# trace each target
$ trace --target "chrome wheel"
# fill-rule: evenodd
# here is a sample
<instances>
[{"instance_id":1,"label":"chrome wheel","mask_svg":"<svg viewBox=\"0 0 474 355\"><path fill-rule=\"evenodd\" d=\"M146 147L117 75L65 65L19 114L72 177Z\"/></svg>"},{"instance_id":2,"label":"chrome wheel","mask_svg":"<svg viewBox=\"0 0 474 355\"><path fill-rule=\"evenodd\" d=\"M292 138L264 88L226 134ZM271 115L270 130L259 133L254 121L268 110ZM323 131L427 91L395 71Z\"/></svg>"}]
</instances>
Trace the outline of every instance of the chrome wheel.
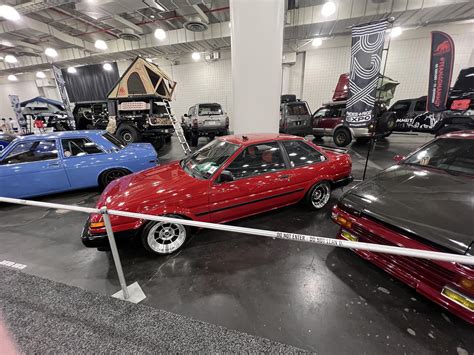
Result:
<instances>
[{"instance_id":1,"label":"chrome wheel","mask_svg":"<svg viewBox=\"0 0 474 355\"><path fill-rule=\"evenodd\" d=\"M149 230L147 238L147 243L150 249L155 252L161 254L169 254L175 251L181 247L185 241L187 232L184 226L180 224L169 223L165 222L158 222Z\"/></svg>"},{"instance_id":2,"label":"chrome wheel","mask_svg":"<svg viewBox=\"0 0 474 355\"><path fill-rule=\"evenodd\" d=\"M319 209L325 206L329 200L330 196L330 188L328 183L320 183L314 188L311 194L311 204L312 204L314 208Z\"/></svg>"}]
</instances>

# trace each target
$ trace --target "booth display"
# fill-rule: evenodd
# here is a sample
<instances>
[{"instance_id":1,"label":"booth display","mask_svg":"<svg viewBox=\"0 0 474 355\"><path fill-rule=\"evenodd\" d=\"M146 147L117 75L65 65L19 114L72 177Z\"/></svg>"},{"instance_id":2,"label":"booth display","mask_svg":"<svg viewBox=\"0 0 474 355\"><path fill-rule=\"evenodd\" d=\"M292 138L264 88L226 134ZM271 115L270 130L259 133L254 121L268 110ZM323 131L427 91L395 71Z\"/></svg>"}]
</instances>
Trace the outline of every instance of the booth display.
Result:
<instances>
[{"instance_id":1,"label":"booth display","mask_svg":"<svg viewBox=\"0 0 474 355\"><path fill-rule=\"evenodd\" d=\"M447 251L464 255L474 255L474 241L471 222L474 215L474 209L471 197L474 190L474 131L445 135L427 144L405 158L397 156L398 164L383 171L373 178L359 184L345 194L333 210L332 219L341 226L337 237L348 240L436 251ZM375 264L402 281L415 288L418 292L467 321L474 324L474 271L473 266L355 250L357 254Z\"/></svg>"},{"instance_id":2,"label":"booth display","mask_svg":"<svg viewBox=\"0 0 474 355\"><path fill-rule=\"evenodd\" d=\"M35 126L34 121L40 120L44 123L41 125L47 128L51 128L55 131L62 131L75 129L70 122L63 104L62 102L38 96L29 100L24 101L19 104L22 106L21 114L26 118L28 127L30 132L33 132Z\"/></svg>"},{"instance_id":3,"label":"booth display","mask_svg":"<svg viewBox=\"0 0 474 355\"><path fill-rule=\"evenodd\" d=\"M109 185L98 201L97 208L122 209L133 212L170 216L208 222L223 223L289 205L304 200L310 209L317 210L323 208L329 201L331 189L346 185L352 181L351 172L352 165L350 155L340 150L324 149L295 136L262 134L219 137L187 158L123 178ZM118 238L140 237L143 245L147 250L158 255L169 254L181 249L189 235L190 229L185 225L141 221L115 216L110 216L113 229ZM92 215L87 222L81 238L85 246L101 248L108 244L102 215Z\"/></svg>"},{"instance_id":4,"label":"booth display","mask_svg":"<svg viewBox=\"0 0 474 355\"><path fill-rule=\"evenodd\" d=\"M149 144L132 144L125 146L111 134L101 131L71 131L67 132L23 136L17 138L0 153L0 196L7 197L23 198L44 195L78 189L100 186L105 187L113 180L134 172L156 166L158 160L154 148Z\"/></svg>"}]
</instances>

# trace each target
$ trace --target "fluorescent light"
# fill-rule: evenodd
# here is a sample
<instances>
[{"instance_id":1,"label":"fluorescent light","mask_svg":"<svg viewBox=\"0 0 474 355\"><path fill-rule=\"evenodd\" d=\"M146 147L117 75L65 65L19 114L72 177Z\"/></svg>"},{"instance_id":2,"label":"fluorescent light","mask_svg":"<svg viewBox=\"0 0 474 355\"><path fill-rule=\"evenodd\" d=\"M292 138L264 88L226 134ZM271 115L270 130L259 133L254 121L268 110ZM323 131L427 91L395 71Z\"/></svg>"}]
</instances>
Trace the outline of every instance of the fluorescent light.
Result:
<instances>
[{"instance_id":1,"label":"fluorescent light","mask_svg":"<svg viewBox=\"0 0 474 355\"><path fill-rule=\"evenodd\" d=\"M322 45L322 39L320 38L314 38L312 41L312 46L314 47L318 47Z\"/></svg>"},{"instance_id":2,"label":"fluorescent light","mask_svg":"<svg viewBox=\"0 0 474 355\"><path fill-rule=\"evenodd\" d=\"M102 50L106 50L108 47L107 43L105 41L101 40L96 40L95 43L95 48Z\"/></svg>"},{"instance_id":3,"label":"fluorescent light","mask_svg":"<svg viewBox=\"0 0 474 355\"><path fill-rule=\"evenodd\" d=\"M158 10L163 12L167 11L166 10L159 2L155 0L155 4Z\"/></svg>"},{"instance_id":4,"label":"fluorescent light","mask_svg":"<svg viewBox=\"0 0 474 355\"><path fill-rule=\"evenodd\" d=\"M46 76L44 72L40 71L36 72L36 77L42 79L46 78Z\"/></svg>"},{"instance_id":5,"label":"fluorescent light","mask_svg":"<svg viewBox=\"0 0 474 355\"><path fill-rule=\"evenodd\" d=\"M192 55L192 59L196 61L200 60L201 56L200 53L196 52L193 52Z\"/></svg>"},{"instance_id":6,"label":"fluorescent light","mask_svg":"<svg viewBox=\"0 0 474 355\"><path fill-rule=\"evenodd\" d=\"M16 63L18 62L17 58L13 55L6 55L4 59L6 61L4 62L11 63Z\"/></svg>"},{"instance_id":7,"label":"fluorescent light","mask_svg":"<svg viewBox=\"0 0 474 355\"><path fill-rule=\"evenodd\" d=\"M112 71L113 69L111 64L110 63L106 63L103 65L103 69L107 71Z\"/></svg>"},{"instance_id":8,"label":"fluorescent light","mask_svg":"<svg viewBox=\"0 0 474 355\"><path fill-rule=\"evenodd\" d=\"M6 20L17 21L20 19L20 15L17 10L13 7L8 5L1 5L0 8L0 17L2 17L6 19Z\"/></svg>"},{"instance_id":9,"label":"fluorescent light","mask_svg":"<svg viewBox=\"0 0 474 355\"><path fill-rule=\"evenodd\" d=\"M321 14L325 17L326 17L330 16L336 12L336 4L332 1L327 1L323 6L321 10Z\"/></svg>"},{"instance_id":10,"label":"fluorescent light","mask_svg":"<svg viewBox=\"0 0 474 355\"><path fill-rule=\"evenodd\" d=\"M229 20L228 27L231 28L232 26L232 25L230 21Z\"/></svg>"},{"instance_id":11,"label":"fluorescent light","mask_svg":"<svg viewBox=\"0 0 474 355\"><path fill-rule=\"evenodd\" d=\"M154 19L156 17L154 15L150 15L150 18Z\"/></svg>"},{"instance_id":12,"label":"fluorescent light","mask_svg":"<svg viewBox=\"0 0 474 355\"><path fill-rule=\"evenodd\" d=\"M8 80L11 81L17 81L18 79L15 75L11 74L12 75L8 75Z\"/></svg>"},{"instance_id":13,"label":"fluorescent light","mask_svg":"<svg viewBox=\"0 0 474 355\"><path fill-rule=\"evenodd\" d=\"M165 31L163 29L159 28L158 28L154 31L154 35L158 40L162 40L166 39L167 35Z\"/></svg>"},{"instance_id":14,"label":"fluorescent light","mask_svg":"<svg viewBox=\"0 0 474 355\"><path fill-rule=\"evenodd\" d=\"M73 74L77 73L77 69L74 67L68 67L67 72L71 74Z\"/></svg>"},{"instance_id":15,"label":"fluorescent light","mask_svg":"<svg viewBox=\"0 0 474 355\"><path fill-rule=\"evenodd\" d=\"M398 27L393 27L390 32L391 37L393 38L398 36L402 34L403 31L402 28L397 26Z\"/></svg>"},{"instance_id":16,"label":"fluorescent light","mask_svg":"<svg viewBox=\"0 0 474 355\"><path fill-rule=\"evenodd\" d=\"M153 60L150 58L146 58L146 61L152 63L153 63Z\"/></svg>"},{"instance_id":17,"label":"fluorescent light","mask_svg":"<svg viewBox=\"0 0 474 355\"><path fill-rule=\"evenodd\" d=\"M44 52L45 54L46 55L50 57L57 57L58 55L57 51L53 48L46 48Z\"/></svg>"}]
</instances>

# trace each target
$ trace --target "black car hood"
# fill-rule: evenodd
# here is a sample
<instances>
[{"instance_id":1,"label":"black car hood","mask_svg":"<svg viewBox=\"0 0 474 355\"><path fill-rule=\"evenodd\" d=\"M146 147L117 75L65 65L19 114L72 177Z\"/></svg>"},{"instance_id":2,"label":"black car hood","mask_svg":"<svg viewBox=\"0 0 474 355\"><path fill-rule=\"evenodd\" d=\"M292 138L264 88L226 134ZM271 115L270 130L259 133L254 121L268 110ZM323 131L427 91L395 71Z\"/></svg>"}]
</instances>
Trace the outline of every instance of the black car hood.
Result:
<instances>
[{"instance_id":1,"label":"black car hood","mask_svg":"<svg viewBox=\"0 0 474 355\"><path fill-rule=\"evenodd\" d=\"M453 175L447 172L402 164L393 166L380 173L373 178L357 185L342 197L341 202L368 216L404 230L430 242L444 247L457 253L465 254L474 239L473 227L474 219L474 178L466 175Z\"/></svg>"}]
</instances>

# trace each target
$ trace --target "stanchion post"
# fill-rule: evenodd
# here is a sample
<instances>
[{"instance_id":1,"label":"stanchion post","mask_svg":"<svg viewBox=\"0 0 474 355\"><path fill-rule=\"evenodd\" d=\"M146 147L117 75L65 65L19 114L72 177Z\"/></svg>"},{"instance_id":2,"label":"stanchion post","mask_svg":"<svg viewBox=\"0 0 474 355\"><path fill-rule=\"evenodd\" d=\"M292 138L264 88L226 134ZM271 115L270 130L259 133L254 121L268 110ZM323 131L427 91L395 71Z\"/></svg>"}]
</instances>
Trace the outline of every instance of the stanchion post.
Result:
<instances>
[{"instance_id":1,"label":"stanchion post","mask_svg":"<svg viewBox=\"0 0 474 355\"><path fill-rule=\"evenodd\" d=\"M112 228L109 215L106 207L105 206L100 209L100 213L101 213L104 220L105 225L108 238L114 262L117 272L119 280L123 294L124 299L127 300L129 297L129 295L126 282L121 263Z\"/></svg>"}]
</instances>

